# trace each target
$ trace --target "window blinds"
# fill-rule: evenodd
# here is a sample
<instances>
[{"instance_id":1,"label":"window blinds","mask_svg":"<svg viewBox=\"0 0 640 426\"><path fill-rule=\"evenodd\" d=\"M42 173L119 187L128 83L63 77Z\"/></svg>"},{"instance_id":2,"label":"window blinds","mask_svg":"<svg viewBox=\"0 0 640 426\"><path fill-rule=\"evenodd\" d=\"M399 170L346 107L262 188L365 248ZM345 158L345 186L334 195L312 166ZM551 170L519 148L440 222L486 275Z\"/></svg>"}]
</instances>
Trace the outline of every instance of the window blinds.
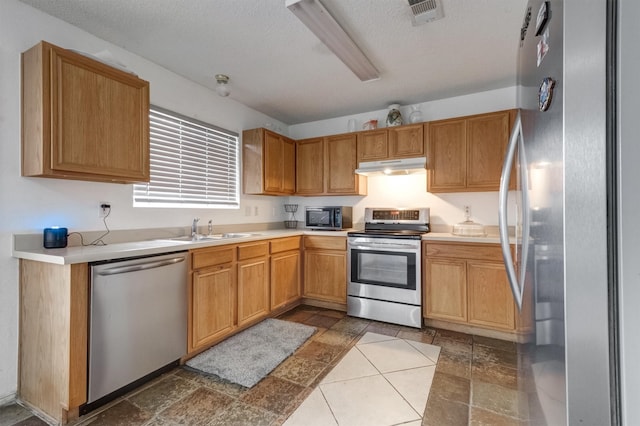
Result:
<instances>
[{"instance_id":1,"label":"window blinds","mask_svg":"<svg viewBox=\"0 0 640 426\"><path fill-rule=\"evenodd\" d=\"M238 134L158 107L152 106L150 110L150 172L151 178L149 184L134 184L134 206L165 207L239 208Z\"/></svg>"}]
</instances>

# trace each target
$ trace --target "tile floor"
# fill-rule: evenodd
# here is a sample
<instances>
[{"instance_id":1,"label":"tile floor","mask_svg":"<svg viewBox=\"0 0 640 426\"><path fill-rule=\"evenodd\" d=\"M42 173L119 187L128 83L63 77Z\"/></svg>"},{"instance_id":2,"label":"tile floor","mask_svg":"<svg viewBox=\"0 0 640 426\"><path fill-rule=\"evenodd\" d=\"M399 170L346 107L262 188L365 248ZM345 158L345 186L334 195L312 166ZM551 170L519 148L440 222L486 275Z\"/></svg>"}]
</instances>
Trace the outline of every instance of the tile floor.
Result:
<instances>
[{"instance_id":1,"label":"tile floor","mask_svg":"<svg viewBox=\"0 0 640 426\"><path fill-rule=\"evenodd\" d=\"M356 408L354 402L360 394L366 401L391 382L398 388L414 386L415 382L406 379L401 370L395 375L393 368L378 360L380 352L398 344L421 348L438 346L440 350L434 372L433 365L411 364L414 373L426 382L433 380L424 412L419 411L424 402L419 393L406 395L398 405L407 409L389 422L395 422L402 417L404 424L449 426L468 425L534 425L539 423L517 418L528 411L529 397L518 384L517 369L518 357L514 343L425 327L421 330L350 317L341 312L302 305L279 318L315 326L319 330L302 347L254 387L249 389L211 377L203 376L182 368L177 368L101 408L78 419L73 425L112 426L231 425L282 425L291 417L287 426L299 421L298 407L321 407L329 399L334 416L344 424L354 425L371 413ZM0 425L40 426L45 423L17 404L0 407ZM346 390L345 370L367 369L366 363L358 361L359 352L380 370L375 374L352 379L350 385L357 389ZM357 369L345 368L355 360ZM433 362L435 355L431 353L425 357ZM383 349L373 345L372 336ZM309 425L315 418L308 418L304 424ZM346 363L336 367L343 359ZM379 335L397 338L388 339ZM428 344L423 346L412 342ZM365 340L357 340L366 335Z\"/></svg>"}]
</instances>

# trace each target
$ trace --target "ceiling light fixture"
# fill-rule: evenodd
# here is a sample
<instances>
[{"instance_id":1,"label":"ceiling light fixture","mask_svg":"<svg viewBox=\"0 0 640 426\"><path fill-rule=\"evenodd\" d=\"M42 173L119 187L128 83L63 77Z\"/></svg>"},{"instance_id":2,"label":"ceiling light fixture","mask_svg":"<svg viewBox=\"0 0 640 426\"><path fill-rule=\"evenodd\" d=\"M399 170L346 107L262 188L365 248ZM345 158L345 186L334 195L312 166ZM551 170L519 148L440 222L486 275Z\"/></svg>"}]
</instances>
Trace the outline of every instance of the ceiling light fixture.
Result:
<instances>
[{"instance_id":1,"label":"ceiling light fixture","mask_svg":"<svg viewBox=\"0 0 640 426\"><path fill-rule=\"evenodd\" d=\"M215 77L217 84L216 89L215 89L219 96L226 97L230 94L230 90L228 86L229 78L227 75L220 74L216 74Z\"/></svg>"},{"instance_id":2,"label":"ceiling light fixture","mask_svg":"<svg viewBox=\"0 0 640 426\"><path fill-rule=\"evenodd\" d=\"M375 67L324 6L317 0L286 0L286 7L293 13L349 68L363 82L380 79L379 73Z\"/></svg>"}]
</instances>

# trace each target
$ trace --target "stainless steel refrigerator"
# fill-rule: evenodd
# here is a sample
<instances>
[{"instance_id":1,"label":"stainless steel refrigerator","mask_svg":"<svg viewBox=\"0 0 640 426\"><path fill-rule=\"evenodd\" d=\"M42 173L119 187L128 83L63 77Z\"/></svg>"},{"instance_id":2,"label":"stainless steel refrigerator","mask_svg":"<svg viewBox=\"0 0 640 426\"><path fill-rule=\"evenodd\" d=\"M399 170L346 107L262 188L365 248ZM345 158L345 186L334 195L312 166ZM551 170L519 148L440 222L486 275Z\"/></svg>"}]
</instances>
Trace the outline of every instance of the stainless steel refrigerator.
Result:
<instances>
[{"instance_id":1,"label":"stainless steel refrigerator","mask_svg":"<svg viewBox=\"0 0 640 426\"><path fill-rule=\"evenodd\" d=\"M613 119L607 106L610 96L607 91L611 46L610 36L614 22L608 0L530 0L525 11L519 39L517 101L520 112L514 126L503 172L500 195L500 229L506 268L515 299L520 308L518 322L530 332L519 346L519 372L517 402L521 419L544 425L607 425L615 422L616 395L615 388L615 358L612 354L611 336L616 326L609 316L612 311L608 274L612 261L608 254L607 230L608 226L607 193L610 166L607 162L608 125ZM517 189L508 188L511 174L517 175Z\"/></svg>"}]
</instances>

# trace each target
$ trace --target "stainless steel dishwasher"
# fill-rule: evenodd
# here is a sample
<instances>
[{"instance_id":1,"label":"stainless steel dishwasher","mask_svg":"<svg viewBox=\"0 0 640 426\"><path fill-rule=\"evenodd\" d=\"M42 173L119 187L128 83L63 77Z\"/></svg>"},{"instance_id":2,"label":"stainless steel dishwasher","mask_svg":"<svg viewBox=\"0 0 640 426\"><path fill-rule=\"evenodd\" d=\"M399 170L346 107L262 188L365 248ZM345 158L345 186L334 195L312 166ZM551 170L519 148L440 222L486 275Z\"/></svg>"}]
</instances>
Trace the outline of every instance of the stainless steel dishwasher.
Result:
<instances>
[{"instance_id":1,"label":"stainless steel dishwasher","mask_svg":"<svg viewBox=\"0 0 640 426\"><path fill-rule=\"evenodd\" d=\"M187 338L187 252L180 252L149 257L92 263L91 268L88 392L87 406L100 405L115 396L114 392L176 361L186 354Z\"/></svg>"}]
</instances>

